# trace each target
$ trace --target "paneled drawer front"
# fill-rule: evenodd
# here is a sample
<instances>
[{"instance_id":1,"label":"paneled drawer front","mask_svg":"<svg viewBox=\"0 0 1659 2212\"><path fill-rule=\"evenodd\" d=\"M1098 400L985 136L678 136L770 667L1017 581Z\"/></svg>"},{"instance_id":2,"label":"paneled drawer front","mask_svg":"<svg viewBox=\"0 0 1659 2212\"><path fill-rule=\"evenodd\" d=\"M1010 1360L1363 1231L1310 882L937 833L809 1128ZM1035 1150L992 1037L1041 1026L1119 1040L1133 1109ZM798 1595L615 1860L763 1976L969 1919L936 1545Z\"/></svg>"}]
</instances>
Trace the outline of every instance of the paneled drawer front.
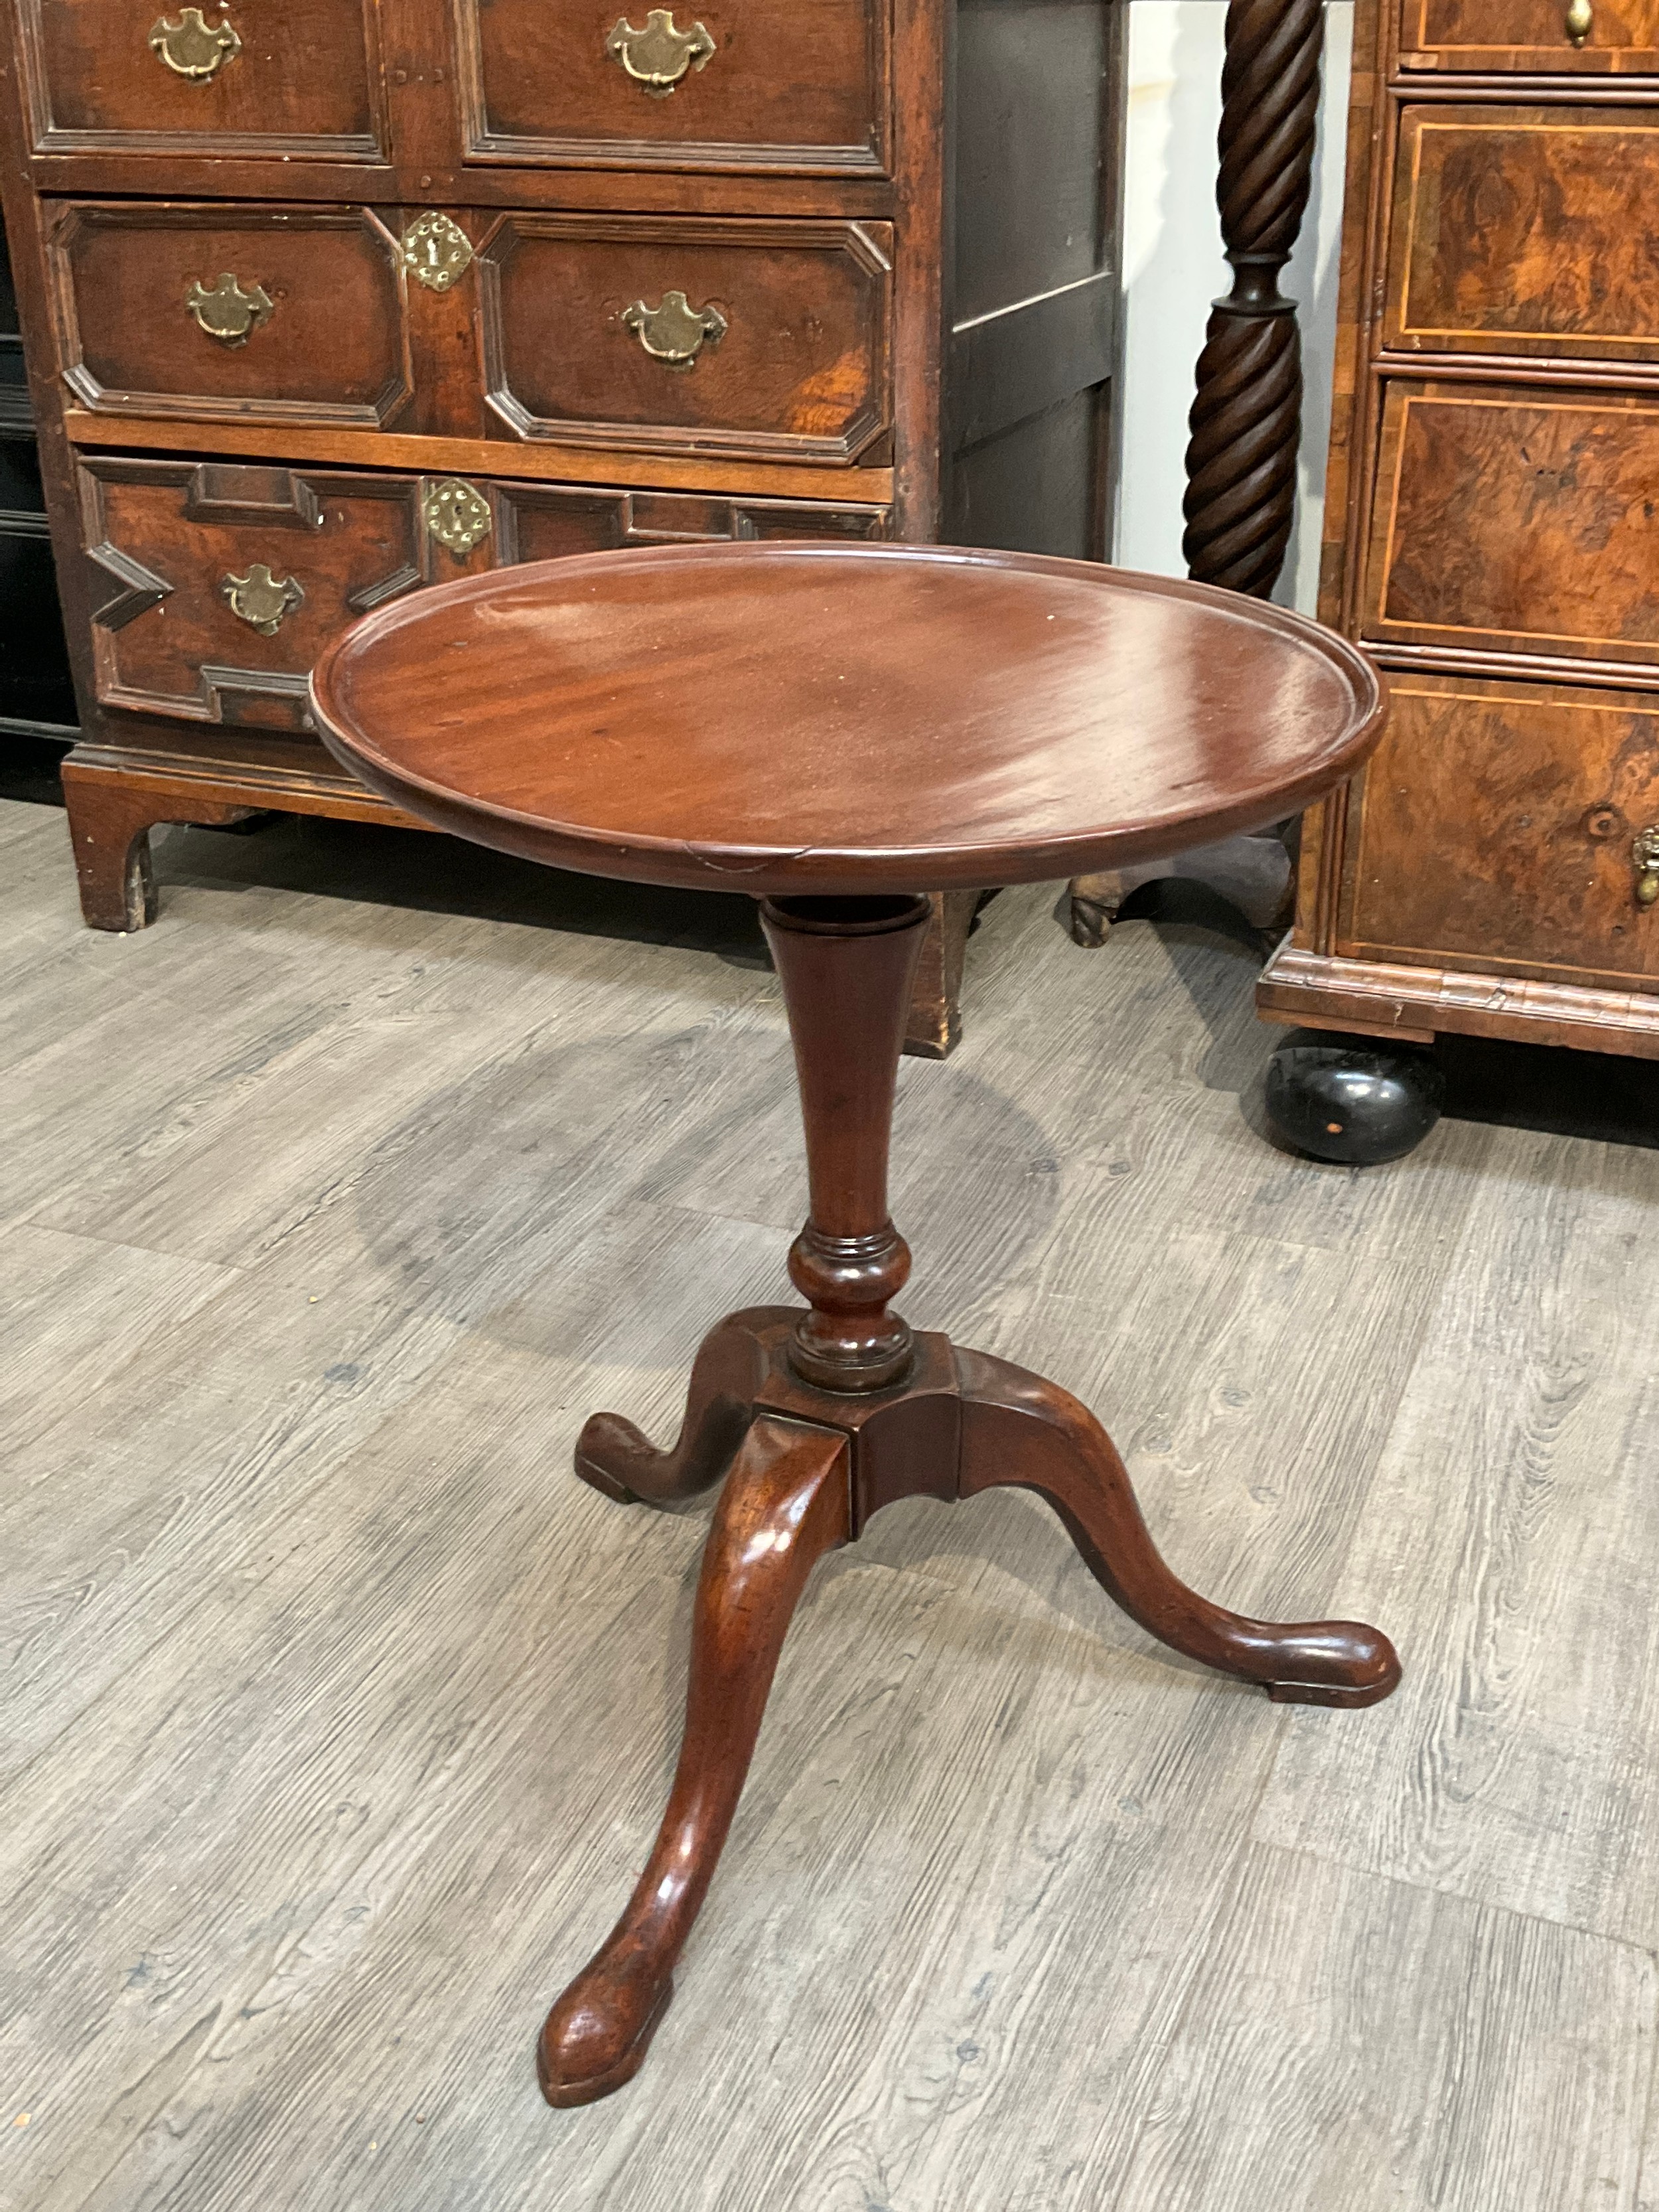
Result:
<instances>
[{"instance_id":1,"label":"paneled drawer front","mask_svg":"<svg viewBox=\"0 0 1659 2212\"><path fill-rule=\"evenodd\" d=\"M1659 700L1655 696L1396 674L1386 734L1350 800L1349 852L1337 949L1344 957L1430 961L1486 972L1613 985L1659 979L1659 908L1640 904L1635 841L1650 828L1659 836Z\"/></svg>"},{"instance_id":2,"label":"paneled drawer front","mask_svg":"<svg viewBox=\"0 0 1659 2212\"><path fill-rule=\"evenodd\" d=\"M890 230L882 224L522 215L505 217L479 252L488 404L518 436L632 450L845 464L867 451L890 424L889 360Z\"/></svg>"},{"instance_id":3,"label":"paneled drawer front","mask_svg":"<svg viewBox=\"0 0 1659 2212\"><path fill-rule=\"evenodd\" d=\"M419 477L300 471L245 465L87 458L80 467L82 523L90 573L96 691L104 703L194 720L295 731L307 729L306 679L322 647L357 615L412 587L507 562L679 538L886 535L885 509Z\"/></svg>"},{"instance_id":4,"label":"paneled drawer front","mask_svg":"<svg viewBox=\"0 0 1659 2212\"><path fill-rule=\"evenodd\" d=\"M1511 70L1538 73L1650 73L1659 70L1659 0L1401 0L1401 68L1474 72Z\"/></svg>"},{"instance_id":5,"label":"paneled drawer front","mask_svg":"<svg viewBox=\"0 0 1659 2212\"><path fill-rule=\"evenodd\" d=\"M1362 635L1376 643L1411 642L1476 652L1528 653L1653 665L1659 658L1659 400L1643 397L1393 382L1387 392Z\"/></svg>"},{"instance_id":6,"label":"paneled drawer front","mask_svg":"<svg viewBox=\"0 0 1659 2212\"><path fill-rule=\"evenodd\" d=\"M1659 230L1659 118L1642 110L1407 107L1401 120L1383 343L1391 349L1615 358L1640 357L1659 349L1659 263L1652 246Z\"/></svg>"},{"instance_id":7,"label":"paneled drawer front","mask_svg":"<svg viewBox=\"0 0 1659 2212\"><path fill-rule=\"evenodd\" d=\"M199 720L293 730L306 727L306 677L324 645L358 614L422 580L426 551L418 478L294 472L282 467L89 458L80 467L83 534L90 568L96 693L102 702Z\"/></svg>"},{"instance_id":8,"label":"paneled drawer front","mask_svg":"<svg viewBox=\"0 0 1659 2212\"><path fill-rule=\"evenodd\" d=\"M370 160L384 154L386 133L379 108L379 69L368 27L379 13L349 0L286 0L280 9L240 0L189 8L149 0L20 0L19 51L36 146L44 151L100 150L225 157L278 155Z\"/></svg>"},{"instance_id":9,"label":"paneled drawer front","mask_svg":"<svg viewBox=\"0 0 1659 2212\"><path fill-rule=\"evenodd\" d=\"M60 211L48 246L64 376L82 404L94 410L264 422L384 428L394 422L411 394L404 289L393 238L368 210L81 204Z\"/></svg>"},{"instance_id":10,"label":"paneled drawer front","mask_svg":"<svg viewBox=\"0 0 1659 2212\"><path fill-rule=\"evenodd\" d=\"M887 163L888 0L714 0L701 11L603 8L586 0L460 0L468 159L833 173L879 173Z\"/></svg>"}]
</instances>

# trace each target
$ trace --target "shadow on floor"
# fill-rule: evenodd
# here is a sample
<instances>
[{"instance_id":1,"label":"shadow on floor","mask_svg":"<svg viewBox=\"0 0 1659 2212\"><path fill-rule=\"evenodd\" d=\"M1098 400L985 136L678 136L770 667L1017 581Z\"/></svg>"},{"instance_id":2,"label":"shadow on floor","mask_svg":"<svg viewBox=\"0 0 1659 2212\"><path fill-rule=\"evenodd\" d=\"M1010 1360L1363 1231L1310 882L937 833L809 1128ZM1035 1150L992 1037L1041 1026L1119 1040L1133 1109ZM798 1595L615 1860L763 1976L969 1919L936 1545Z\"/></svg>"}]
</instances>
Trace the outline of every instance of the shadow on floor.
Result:
<instances>
[{"instance_id":1,"label":"shadow on floor","mask_svg":"<svg viewBox=\"0 0 1659 2212\"><path fill-rule=\"evenodd\" d=\"M753 901L742 894L704 893L616 883L547 868L447 836L318 817L270 812L224 830L165 825L152 835L163 909L168 884L273 889L648 943L674 943L711 952L736 966L769 966ZM19 738L0 747L0 799L62 806L58 766L65 748Z\"/></svg>"},{"instance_id":2,"label":"shadow on floor","mask_svg":"<svg viewBox=\"0 0 1659 2212\"><path fill-rule=\"evenodd\" d=\"M501 854L454 837L315 817L272 814L232 831L175 827L157 836L157 872L164 900L168 882L216 887L252 886L647 943L684 945L742 966L769 965L754 901L744 895L677 890L586 877Z\"/></svg>"},{"instance_id":3,"label":"shadow on floor","mask_svg":"<svg viewBox=\"0 0 1659 2212\"><path fill-rule=\"evenodd\" d=\"M769 964L753 902L747 896L650 888L579 876L489 852L455 838L311 817L270 814L234 832L185 828L164 831L161 878L203 884L255 885L644 942L684 944L745 967ZM1448 1079L1447 1117L1659 1149L1659 1066L1639 1059L1448 1035L1437 1048ZM1127 901L1121 919L1145 918L1159 928L1212 931L1259 962L1266 951L1261 934L1201 884L1177 880L1145 886ZM20 737L0 746L0 799L61 805L57 769L64 747ZM1242 1067L1232 1072L1243 1090L1260 1079ZM966 1012L972 1013L970 969Z\"/></svg>"},{"instance_id":4,"label":"shadow on floor","mask_svg":"<svg viewBox=\"0 0 1659 2212\"><path fill-rule=\"evenodd\" d=\"M1659 1066L1642 1059L1555 1047L1445 1034L1435 1048L1447 1080L1446 1118L1659 1149ZM1145 918L1163 931L1203 929L1249 952L1259 965L1267 944L1237 912L1200 883L1173 880L1141 888L1126 903L1121 919ZM1260 1076L1239 1065L1229 1070L1243 1088L1260 1081ZM1263 1063L1276 1033L1264 1025ZM1261 1121L1255 1100L1246 1100L1246 1114Z\"/></svg>"},{"instance_id":5,"label":"shadow on floor","mask_svg":"<svg viewBox=\"0 0 1659 2212\"><path fill-rule=\"evenodd\" d=\"M1447 1078L1447 1114L1454 1118L1659 1149L1659 1066L1638 1058L1463 1036L1445 1036L1436 1048Z\"/></svg>"},{"instance_id":6,"label":"shadow on floor","mask_svg":"<svg viewBox=\"0 0 1659 2212\"><path fill-rule=\"evenodd\" d=\"M13 732L0 732L0 799L62 806L63 801L58 768L69 745Z\"/></svg>"}]
</instances>

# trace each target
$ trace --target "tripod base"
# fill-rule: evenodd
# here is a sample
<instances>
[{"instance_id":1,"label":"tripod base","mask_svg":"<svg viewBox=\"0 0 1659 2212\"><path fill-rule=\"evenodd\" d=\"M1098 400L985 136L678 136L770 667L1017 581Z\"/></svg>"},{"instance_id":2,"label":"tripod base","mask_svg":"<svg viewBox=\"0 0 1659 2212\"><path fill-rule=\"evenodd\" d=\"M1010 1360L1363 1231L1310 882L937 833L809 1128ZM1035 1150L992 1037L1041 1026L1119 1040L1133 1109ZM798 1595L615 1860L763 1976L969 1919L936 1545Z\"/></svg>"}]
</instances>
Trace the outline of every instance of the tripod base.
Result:
<instances>
[{"instance_id":1,"label":"tripod base","mask_svg":"<svg viewBox=\"0 0 1659 2212\"><path fill-rule=\"evenodd\" d=\"M1369 1705L1389 1695L1401 1679L1397 1656L1380 1631L1352 1621L1267 1624L1220 1608L1180 1583L1153 1547L1121 1459L1098 1421L1067 1392L1003 1361L920 1334L908 1376L890 1389L857 1396L804 1384L788 1364L797 1310L763 1307L731 1315L706 1339L695 1364L681 1435L672 1450L658 1450L620 1416L594 1415L578 1439L576 1472L611 1499L672 1507L728 1476L705 1550L696 1601L685 1732L670 1802L653 1856L617 1929L550 2011L540 2039L538 2064L544 2093L554 2106L580 2105L611 2093L636 2073L672 1994L672 1971L712 1878L748 1770L774 1671L794 1607L817 1558L855 1537L880 1507L915 1494L955 1501L1002 1485L1028 1488L1048 1499L1105 1591L1148 1632L1177 1651L1262 1686L1274 1700L1338 1706Z\"/></svg>"}]
</instances>

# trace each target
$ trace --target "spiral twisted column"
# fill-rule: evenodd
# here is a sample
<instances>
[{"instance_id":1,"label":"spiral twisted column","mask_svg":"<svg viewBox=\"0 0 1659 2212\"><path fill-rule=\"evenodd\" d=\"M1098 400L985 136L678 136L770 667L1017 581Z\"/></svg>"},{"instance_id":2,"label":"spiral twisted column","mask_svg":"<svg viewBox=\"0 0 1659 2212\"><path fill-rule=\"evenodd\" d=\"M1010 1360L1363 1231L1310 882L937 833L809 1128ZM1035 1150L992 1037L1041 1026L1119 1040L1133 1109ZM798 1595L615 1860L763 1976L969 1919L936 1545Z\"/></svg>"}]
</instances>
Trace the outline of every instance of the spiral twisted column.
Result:
<instances>
[{"instance_id":1,"label":"spiral twisted column","mask_svg":"<svg viewBox=\"0 0 1659 2212\"><path fill-rule=\"evenodd\" d=\"M1264 599L1270 596L1284 562L1293 520L1303 384L1295 304L1280 295L1277 282L1297 239L1309 195L1315 145L1323 27L1322 0L1230 0L1226 20L1217 197L1226 257L1235 273L1231 294L1214 303L1197 370L1197 393L1189 417L1183 553L1191 577ZM1091 948L1104 945L1125 898L1144 884L1181 873L1210 884L1268 934L1287 925L1293 896L1292 865L1281 836L1239 836L1200 853L1072 879L1068 923L1074 942Z\"/></svg>"},{"instance_id":2,"label":"spiral twisted column","mask_svg":"<svg viewBox=\"0 0 1659 2212\"><path fill-rule=\"evenodd\" d=\"M1308 199L1314 150L1323 28L1322 0L1230 0L1226 20L1218 201L1227 260L1235 272L1231 292L1214 303L1197 370L1197 393L1189 417L1183 553L1192 577L1266 599L1283 564L1292 523L1303 386L1295 303L1281 295L1277 281L1295 246Z\"/></svg>"}]
</instances>

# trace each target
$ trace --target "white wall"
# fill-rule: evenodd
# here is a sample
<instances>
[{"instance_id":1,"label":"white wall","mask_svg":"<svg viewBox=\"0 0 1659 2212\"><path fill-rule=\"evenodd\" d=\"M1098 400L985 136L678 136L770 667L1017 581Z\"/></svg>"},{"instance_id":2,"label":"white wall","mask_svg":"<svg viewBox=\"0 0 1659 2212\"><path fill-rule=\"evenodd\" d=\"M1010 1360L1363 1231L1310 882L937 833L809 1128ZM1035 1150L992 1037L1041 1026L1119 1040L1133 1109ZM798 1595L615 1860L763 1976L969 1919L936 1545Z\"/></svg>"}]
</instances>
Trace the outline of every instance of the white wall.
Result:
<instances>
[{"instance_id":1,"label":"white wall","mask_svg":"<svg viewBox=\"0 0 1659 2212\"><path fill-rule=\"evenodd\" d=\"M1211 301L1230 287L1214 198L1225 9L1223 0L1130 0L1124 218L1125 326L1118 525L1115 558L1123 565L1173 575L1185 574L1181 549L1187 419ZM1317 149L1309 210L1282 288L1299 302L1305 387L1297 520L1276 598L1312 612L1316 601L1330 398L1352 11L1352 0L1326 0L1325 57Z\"/></svg>"}]
</instances>

